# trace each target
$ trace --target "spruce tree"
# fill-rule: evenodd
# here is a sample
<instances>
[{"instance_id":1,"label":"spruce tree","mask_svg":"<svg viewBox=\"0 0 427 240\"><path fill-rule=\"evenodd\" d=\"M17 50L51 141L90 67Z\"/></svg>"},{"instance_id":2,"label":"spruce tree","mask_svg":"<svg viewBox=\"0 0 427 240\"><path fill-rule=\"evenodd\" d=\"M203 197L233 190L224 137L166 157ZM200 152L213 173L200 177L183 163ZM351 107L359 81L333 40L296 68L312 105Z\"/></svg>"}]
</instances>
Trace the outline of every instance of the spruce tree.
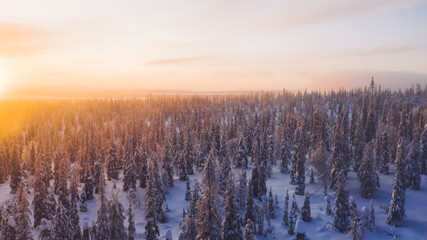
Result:
<instances>
[{"instance_id":1,"label":"spruce tree","mask_svg":"<svg viewBox=\"0 0 427 240\"><path fill-rule=\"evenodd\" d=\"M224 211L225 215L224 219L222 223L222 232L221 234L222 240L233 240L242 238L242 233L240 227L240 221L238 215L238 210L236 204L234 185L233 175L231 171L230 171L227 182L227 186L225 194L226 194L225 205Z\"/></svg>"},{"instance_id":2,"label":"spruce tree","mask_svg":"<svg viewBox=\"0 0 427 240\"><path fill-rule=\"evenodd\" d=\"M10 184L11 193L16 194L17 191L21 181L21 175L22 177L20 162L19 152L19 148L16 146L17 147L13 147L10 162L11 166L11 170L10 175L11 175Z\"/></svg>"},{"instance_id":3,"label":"spruce tree","mask_svg":"<svg viewBox=\"0 0 427 240\"><path fill-rule=\"evenodd\" d=\"M131 157L126 160L124 173L123 186L123 190L127 192L130 189L136 189L136 182L137 178L136 171L136 166L134 157Z\"/></svg>"},{"instance_id":4,"label":"spruce tree","mask_svg":"<svg viewBox=\"0 0 427 240\"><path fill-rule=\"evenodd\" d=\"M295 225L297 220L299 210L296 202L295 195L295 193L293 196L291 208L289 216L288 234L294 234Z\"/></svg>"},{"instance_id":5,"label":"spruce tree","mask_svg":"<svg viewBox=\"0 0 427 240\"><path fill-rule=\"evenodd\" d=\"M411 145L410 150L406 158L406 173L407 181L408 185L412 187L413 190L418 190L420 189L421 179L421 172L420 163L422 155L421 152L418 139L414 139L414 140Z\"/></svg>"},{"instance_id":6,"label":"spruce tree","mask_svg":"<svg viewBox=\"0 0 427 240\"><path fill-rule=\"evenodd\" d=\"M80 240L82 237L81 230L79 222L80 221L79 216L79 212L77 203L79 199L78 194L77 182L77 178L74 174L74 176L71 181L70 192L70 203L71 205L70 220L72 228L72 232L73 240Z\"/></svg>"},{"instance_id":7,"label":"spruce tree","mask_svg":"<svg viewBox=\"0 0 427 240\"><path fill-rule=\"evenodd\" d=\"M156 182L152 168L149 169L149 174L147 184L145 196L145 217L146 221L145 230L145 236L147 240L156 240L158 239L160 234L159 229L157 222L158 221L158 217L156 213L156 189L155 182Z\"/></svg>"},{"instance_id":8,"label":"spruce tree","mask_svg":"<svg viewBox=\"0 0 427 240\"><path fill-rule=\"evenodd\" d=\"M375 211L373 205L373 201L371 198L370 205L369 213L368 217L369 216L367 224L367 229L371 231L372 233L375 229Z\"/></svg>"},{"instance_id":9,"label":"spruce tree","mask_svg":"<svg viewBox=\"0 0 427 240\"><path fill-rule=\"evenodd\" d=\"M246 175L246 169L242 169L241 172L238 183L237 196L237 200L239 205L239 209L242 210L246 209L245 208L246 200L248 192L248 189Z\"/></svg>"},{"instance_id":10,"label":"spruce tree","mask_svg":"<svg viewBox=\"0 0 427 240\"><path fill-rule=\"evenodd\" d=\"M127 238L126 229L124 223L125 220L124 211L123 205L119 202L117 193L113 193L111 199L109 203L109 223L110 239L125 239Z\"/></svg>"},{"instance_id":11,"label":"spruce tree","mask_svg":"<svg viewBox=\"0 0 427 240\"><path fill-rule=\"evenodd\" d=\"M48 199L48 189L45 183L43 178L44 176L44 169L41 161L38 161L38 167L35 172L34 193L34 197L32 202L33 208L34 224L34 228L37 228L40 224L42 219L52 220L52 216L50 211L49 206L47 203Z\"/></svg>"},{"instance_id":12,"label":"spruce tree","mask_svg":"<svg viewBox=\"0 0 427 240\"><path fill-rule=\"evenodd\" d=\"M112 141L109 151L107 169L107 174L108 180L112 180L113 179L118 180L119 176L120 163L119 160L117 152L117 144L113 142Z\"/></svg>"},{"instance_id":13,"label":"spruce tree","mask_svg":"<svg viewBox=\"0 0 427 240\"><path fill-rule=\"evenodd\" d=\"M289 209L289 196L288 189L286 192L283 211L282 225L287 226L289 225L288 212L289 212L288 207Z\"/></svg>"},{"instance_id":14,"label":"spruce tree","mask_svg":"<svg viewBox=\"0 0 427 240\"><path fill-rule=\"evenodd\" d=\"M96 240L108 240L112 239L110 234L109 223L109 216L108 201L105 195L105 186L104 173L102 169L101 169L99 181L100 181L99 186L99 192L98 190L100 205L97 213L96 228L95 226L96 232Z\"/></svg>"},{"instance_id":15,"label":"spruce tree","mask_svg":"<svg viewBox=\"0 0 427 240\"><path fill-rule=\"evenodd\" d=\"M127 227L128 233L128 240L134 240L136 228L135 229L135 224L133 212L132 205L132 201L129 201L129 206L128 215L129 213L128 220L128 229Z\"/></svg>"},{"instance_id":16,"label":"spruce tree","mask_svg":"<svg viewBox=\"0 0 427 240\"><path fill-rule=\"evenodd\" d=\"M188 178L186 182L186 187L185 200L187 201L191 200L191 192L190 181Z\"/></svg>"},{"instance_id":17,"label":"spruce tree","mask_svg":"<svg viewBox=\"0 0 427 240\"><path fill-rule=\"evenodd\" d=\"M359 168L358 170L358 174L360 182L361 196L369 199L374 197L374 194L376 190L379 186L379 180L378 176L375 171L374 164L373 147L373 143L371 142L365 145L365 151L362 163Z\"/></svg>"},{"instance_id":18,"label":"spruce tree","mask_svg":"<svg viewBox=\"0 0 427 240\"><path fill-rule=\"evenodd\" d=\"M14 219L16 226L15 225L17 235L16 236L16 240L32 240L33 238L32 232L31 215L31 211L29 207L28 196L28 190L22 180L18 188L17 193L15 197L15 210Z\"/></svg>"},{"instance_id":19,"label":"spruce tree","mask_svg":"<svg viewBox=\"0 0 427 240\"><path fill-rule=\"evenodd\" d=\"M197 206L196 225L198 234L196 240L208 239L212 239L213 240L221 238L221 212L219 207L218 184L216 174L216 163L212 151L208 157L204 170L204 176L202 179L202 197L198 201Z\"/></svg>"},{"instance_id":20,"label":"spruce tree","mask_svg":"<svg viewBox=\"0 0 427 240\"><path fill-rule=\"evenodd\" d=\"M54 221L52 232L52 236L54 240L72 239L72 228L71 221L68 215L68 210L64 207L62 202L58 200Z\"/></svg>"},{"instance_id":21,"label":"spruce tree","mask_svg":"<svg viewBox=\"0 0 427 240\"><path fill-rule=\"evenodd\" d=\"M381 145L380 149L381 149L380 157L379 162L380 160L380 173L384 174L388 174L389 172L389 165L390 159L389 144L388 135L386 131L384 131L381 140Z\"/></svg>"},{"instance_id":22,"label":"spruce tree","mask_svg":"<svg viewBox=\"0 0 427 240\"><path fill-rule=\"evenodd\" d=\"M351 219L350 230L349 235L351 236L352 240L362 240L363 238L363 231L361 225L359 216L358 211L356 205L353 201L353 198L351 197L350 196L351 215Z\"/></svg>"},{"instance_id":23,"label":"spruce tree","mask_svg":"<svg viewBox=\"0 0 427 240\"><path fill-rule=\"evenodd\" d=\"M399 141L396 157L396 170L395 177L393 181L393 187L392 198L389 207L387 220L387 224L395 226L400 226L400 222L405 215L405 183L404 160L404 148L403 141Z\"/></svg>"},{"instance_id":24,"label":"spruce tree","mask_svg":"<svg viewBox=\"0 0 427 240\"><path fill-rule=\"evenodd\" d=\"M90 169L87 169L85 173L84 182L84 189L86 200L90 200L94 199L94 195L93 194L94 190L93 179L92 174Z\"/></svg>"},{"instance_id":25,"label":"spruce tree","mask_svg":"<svg viewBox=\"0 0 427 240\"><path fill-rule=\"evenodd\" d=\"M345 180L344 171L341 171L338 180L337 185L336 198L334 202L334 211L335 213L333 221L333 225L337 228L339 232L344 232L347 228L349 224L348 216L350 216L350 207L348 203L348 192L345 188Z\"/></svg>"},{"instance_id":26,"label":"spruce tree","mask_svg":"<svg viewBox=\"0 0 427 240\"><path fill-rule=\"evenodd\" d=\"M252 181L249 181L248 192L246 200L244 222L246 222L250 219L252 223L255 222L254 207L254 198L252 188Z\"/></svg>"},{"instance_id":27,"label":"spruce tree","mask_svg":"<svg viewBox=\"0 0 427 240\"><path fill-rule=\"evenodd\" d=\"M274 201L272 192L272 188L270 188L268 200L268 212L269 218L275 218L274 209L275 211Z\"/></svg>"},{"instance_id":28,"label":"spruce tree","mask_svg":"<svg viewBox=\"0 0 427 240\"><path fill-rule=\"evenodd\" d=\"M326 203L326 214L328 215L332 215L331 201L330 200L328 196L326 195L325 195L324 199Z\"/></svg>"},{"instance_id":29,"label":"spruce tree","mask_svg":"<svg viewBox=\"0 0 427 240\"><path fill-rule=\"evenodd\" d=\"M305 222L309 222L311 219L310 199L310 196L308 192L307 193L306 191L305 196L304 204L301 210L302 220Z\"/></svg>"}]
</instances>

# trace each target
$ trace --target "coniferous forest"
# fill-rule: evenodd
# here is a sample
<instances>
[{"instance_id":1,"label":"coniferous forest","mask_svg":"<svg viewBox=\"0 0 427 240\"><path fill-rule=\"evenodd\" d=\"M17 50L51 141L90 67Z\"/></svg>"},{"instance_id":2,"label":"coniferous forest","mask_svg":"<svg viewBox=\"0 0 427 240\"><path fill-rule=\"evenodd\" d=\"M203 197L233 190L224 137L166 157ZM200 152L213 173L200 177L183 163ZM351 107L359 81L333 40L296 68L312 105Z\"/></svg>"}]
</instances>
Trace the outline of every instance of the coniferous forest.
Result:
<instances>
[{"instance_id":1,"label":"coniferous forest","mask_svg":"<svg viewBox=\"0 0 427 240\"><path fill-rule=\"evenodd\" d=\"M365 88L323 92L293 92L287 91L213 95L148 95L142 98L6 100L0 101L1 128L0 133L0 239L9 240L100 240L167 239L194 240L316 239L426 239L427 185L427 86L418 85L399 90L384 89L372 80Z\"/></svg>"}]
</instances>

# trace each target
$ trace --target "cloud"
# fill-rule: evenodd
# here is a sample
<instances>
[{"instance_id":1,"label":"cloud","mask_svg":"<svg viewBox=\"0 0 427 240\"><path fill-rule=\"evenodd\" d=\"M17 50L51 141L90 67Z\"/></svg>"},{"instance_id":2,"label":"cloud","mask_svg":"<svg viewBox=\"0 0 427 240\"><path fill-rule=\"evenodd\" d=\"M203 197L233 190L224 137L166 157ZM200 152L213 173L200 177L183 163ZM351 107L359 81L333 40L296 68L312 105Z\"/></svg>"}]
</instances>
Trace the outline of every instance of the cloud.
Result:
<instances>
[{"instance_id":1,"label":"cloud","mask_svg":"<svg viewBox=\"0 0 427 240\"><path fill-rule=\"evenodd\" d=\"M179 58L163 59L152 61L145 64L147 65L161 65L178 64L192 62L194 62L210 58L214 57L215 56L211 56L207 55L208 56L203 56L184 58Z\"/></svg>"},{"instance_id":2,"label":"cloud","mask_svg":"<svg viewBox=\"0 0 427 240\"><path fill-rule=\"evenodd\" d=\"M53 32L48 31L43 29L32 26L16 24L10 23L0 22L0 55L7 56L18 56L38 53L52 46L49 42L50 38L53 36Z\"/></svg>"},{"instance_id":3,"label":"cloud","mask_svg":"<svg viewBox=\"0 0 427 240\"><path fill-rule=\"evenodd\" d=\"M378 46L368 49L356 51L354 51L332 55L332 57L343 57L362 56L368 56L381 55L397 53L400 53L423 48L419 46L413 46L401 45L399 46Z\"/></svg>"}]
</instances>

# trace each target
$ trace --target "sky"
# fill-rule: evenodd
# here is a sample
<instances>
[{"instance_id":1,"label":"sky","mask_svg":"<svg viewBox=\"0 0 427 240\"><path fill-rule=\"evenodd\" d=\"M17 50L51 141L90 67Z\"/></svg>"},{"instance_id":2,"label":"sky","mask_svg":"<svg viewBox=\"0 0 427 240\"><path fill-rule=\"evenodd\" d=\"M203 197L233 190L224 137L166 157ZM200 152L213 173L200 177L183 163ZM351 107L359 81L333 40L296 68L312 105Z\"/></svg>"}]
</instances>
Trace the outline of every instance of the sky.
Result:
<instances>
[{"instance_id":1,"label":"sky","mask_svg":"<svg viewBox=\"0 0 427 240\"><path fill-rule=\"evenodd\" d=\"M177 90L210 91L305 89L318 90L359 87L369 84L371 76L385 88L404 88L416 83L427 84L427 0L300 0L256 0L182 0L178 1L114 0L1 0L0 5L0 90L22 89L45 90Z\"/></svg>"}]
</instances>

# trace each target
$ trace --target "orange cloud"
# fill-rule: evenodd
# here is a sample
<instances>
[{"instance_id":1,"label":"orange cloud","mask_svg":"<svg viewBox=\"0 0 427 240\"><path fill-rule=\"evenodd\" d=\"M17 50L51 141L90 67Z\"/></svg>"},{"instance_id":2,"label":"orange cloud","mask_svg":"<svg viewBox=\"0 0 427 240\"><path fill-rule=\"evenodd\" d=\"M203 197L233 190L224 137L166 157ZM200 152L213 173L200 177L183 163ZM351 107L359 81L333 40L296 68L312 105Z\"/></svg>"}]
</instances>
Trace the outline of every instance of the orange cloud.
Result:
<instances>
[{"instance_id":1,"label":"orange cloud","mask_svg":"<svg viewBox=\"0 0 427 240\"><path fill-rule=\"evenodd\" d=\"M36 27L24 25L0 22L0 55L7 56L16 56L32 54L37 53L46 49L51 46L48 41L53 33Z\"/></svg>"}]
</instances>

